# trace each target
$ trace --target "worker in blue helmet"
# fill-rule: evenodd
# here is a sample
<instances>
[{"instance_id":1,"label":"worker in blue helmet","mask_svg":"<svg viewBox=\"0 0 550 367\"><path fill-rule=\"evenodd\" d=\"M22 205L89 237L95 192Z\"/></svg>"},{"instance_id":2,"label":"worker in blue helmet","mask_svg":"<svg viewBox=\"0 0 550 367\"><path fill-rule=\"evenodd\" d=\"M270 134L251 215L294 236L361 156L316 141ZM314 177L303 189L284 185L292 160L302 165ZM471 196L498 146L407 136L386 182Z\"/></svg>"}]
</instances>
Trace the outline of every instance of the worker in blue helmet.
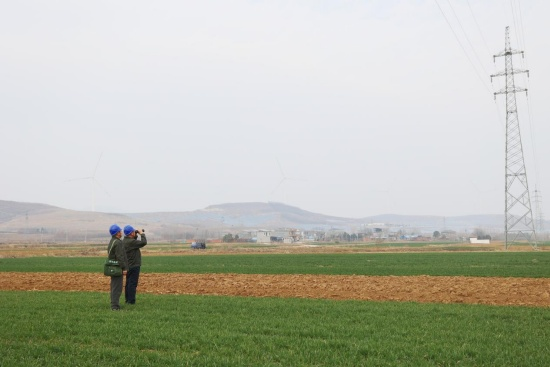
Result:
<instances>
[{"instance_id":1,"label":"worker in blue helmet","mask_svg":"<svg viewBox=\"0 0 550 367\"><path fill-rule=\"evenodd\" d=\"M123 276L128 268L127 256L124 247L124 245L121 240L122 234L122 229L116 224L114 224L109 227L109 232L112 236L107 249L109 260L115 260L119 262L123 271L123 275L119 276L111 276L110 290L111 310L116 311L120 310L120 305L119 301L122 293L123 283Z\"/></svg>"},{"instance_id":2,"label":"worker in blue helmet","mask_svg":"<svg viewBox=\"0 0 550 367\"><path fill-rule=\"evenodd\" d=\"M128 304L136 304L136 294L139 280L141 264L141 248L147 245L147 241L144 230L135 229L130 225L124 226L124 239L122 240L128 261L128 271L126 276L125 295L125 302ZM139 234L140 239L137 238Z\"/></svg>"}]
</instances>

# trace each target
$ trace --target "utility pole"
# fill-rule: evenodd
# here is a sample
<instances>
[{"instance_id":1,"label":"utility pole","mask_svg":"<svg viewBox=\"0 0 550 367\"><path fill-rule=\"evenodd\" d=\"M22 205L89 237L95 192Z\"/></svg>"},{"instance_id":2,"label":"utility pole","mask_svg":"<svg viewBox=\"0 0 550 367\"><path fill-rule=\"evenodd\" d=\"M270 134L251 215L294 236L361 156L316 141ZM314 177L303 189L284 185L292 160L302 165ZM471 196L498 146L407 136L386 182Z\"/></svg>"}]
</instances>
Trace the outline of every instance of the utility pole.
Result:
<instances>
[{"instance_id":1,"label":"utility pole","mask_svg":"<svg viewBox=\"0 0 550 367\"><path fill-rule=\"evenodd\" d=\"M524 159L516 101L516 92L527 92L526 88L515 87L514 74L526 73L529 77L529 70L513 69L513 55L521 53L523 58L523 51L513 50L510 45L509 29L508 25L505 30L505 50L494 56L494 61L499 57L505 57L505 70L491 76L491 82L493 77L505 76L505 87L501 90L494 93L495 99L498 94L506 94L506 134L505 157L505 249L508 249L509 244L514 242L520 238L524 239L535 248L537 247L527 176Z\"/></svg>"}]
</instances>

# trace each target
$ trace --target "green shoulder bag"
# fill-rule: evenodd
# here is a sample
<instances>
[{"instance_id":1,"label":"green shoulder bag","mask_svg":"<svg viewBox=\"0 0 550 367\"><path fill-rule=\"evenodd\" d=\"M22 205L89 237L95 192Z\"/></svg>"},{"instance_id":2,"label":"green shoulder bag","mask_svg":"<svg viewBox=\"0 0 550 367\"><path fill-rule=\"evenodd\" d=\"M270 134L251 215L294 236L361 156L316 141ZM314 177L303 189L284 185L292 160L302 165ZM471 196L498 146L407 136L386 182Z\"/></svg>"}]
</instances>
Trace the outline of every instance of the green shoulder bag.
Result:
<instances>
[{"instance_id":1,"label":"green shoulder bag","mask_svg":"<svg viewBox=\"0 0 550 367\"><path fill-rule=\"evenodd\" d=\"M104 275L109 276L121 276L123 272L121 267L119 261L107 259L104 265ZM109 256L113 248L113 243L111 243L111 247L109 251Z\"/></svg>"}]
</instances>

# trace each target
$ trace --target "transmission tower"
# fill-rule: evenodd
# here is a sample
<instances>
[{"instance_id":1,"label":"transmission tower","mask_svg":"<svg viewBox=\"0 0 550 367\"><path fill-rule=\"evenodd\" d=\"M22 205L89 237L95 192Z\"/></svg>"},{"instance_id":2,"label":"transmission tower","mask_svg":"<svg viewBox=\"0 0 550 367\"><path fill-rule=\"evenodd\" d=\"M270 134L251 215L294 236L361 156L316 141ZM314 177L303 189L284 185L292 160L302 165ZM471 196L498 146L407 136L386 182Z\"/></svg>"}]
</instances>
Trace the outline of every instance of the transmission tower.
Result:
<instances>
[{"instance_id":1,"label":"transmission tower","mask_svg":"<svg viewBox=\"0 0 550 367\"><path fill-rule=\"evenodd\" d=\"M537 190L537 188L535 185L534 196L535 205L536 221L536 230L539 234L540 235L544 230L544 216L542 210L542 196L540 190Z\"/></svg>"},{"instance_id":2,"label":"transmission tower","mask_svg":"<svg viewBox=\"0 0 550 367\"><path fill-rule=\"evenodd\" d=\"M494 56L494 61L499 57L505 57L505 70L491 76L491 82L493 77L505 76L505 87L501 90L494 93L495 99L498 94L506 94L506 135L505 158L505 250L512 243L524 239L536 249L536 235L534 227L528 183L524 159L516 101L516 92L527 92L527 88L515 87L514 74L526 73L529 77L529 70L513 69L513 55L521 53L523 58L523 51L513 50L510 45L509 27L505 28L505 50Z\"/></svg>"}]
</instances>

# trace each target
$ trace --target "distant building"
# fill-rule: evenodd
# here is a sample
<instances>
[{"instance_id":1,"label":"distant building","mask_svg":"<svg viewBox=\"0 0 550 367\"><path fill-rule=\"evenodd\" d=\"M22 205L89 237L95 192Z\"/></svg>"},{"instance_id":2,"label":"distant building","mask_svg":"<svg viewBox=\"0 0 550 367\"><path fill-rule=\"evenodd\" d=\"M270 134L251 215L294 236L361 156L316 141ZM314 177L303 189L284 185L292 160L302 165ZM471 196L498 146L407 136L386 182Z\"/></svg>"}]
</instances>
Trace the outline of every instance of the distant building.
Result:
<instances>
[{"instance_id":1,"label":"distant building","mask_svg":"<svg viewBox=\"0 0 550 367\"><path fill-rule=\"evenodd\" d=\"M257 233L256 238L256 242L259 243L271 243L271 235L272 231L270 230L258 230Z\"/></svg>"},{"instance_id":2,"label":"distant building","mask_svg":"<svg viewBox=\"0 0 550 367\"><path fill-rule=\"evenodd\" d=\"M441 231L441 239L454 240L458 239L457 238L457 232L453 230L445 230Z\"/></svg>"},{"instance_id":3,"label":"distant building","mask_svg":"<svg viewBox=\"0 0 550 367\"><path fill-rule=\"evenodd\" d=\"M295 243L301 241L301 235L299 230L295 229L282 229L278 230L257 230L256 241L258 243Z\"/></svg>"},{"instance_id":4,"label":"distant building","mask_svg":"<svg viewBox=\"0 0 550 367\"><path fill-rule=\"evenodd\" d=\"M308 230L302 232L302 238L301 240L305 242L313 242L325 240L325 231L323 230Z\"/></svg>"},{"instance_id":5,"label":"distant building","mask_svg":"<svg viewBox=\"0 0 550 367\"><path fill-rule=\"evenodd\" d=\"M480 239L472 237L468 239L469 240L471 244L490 244L490 239Z\"/></svg>"}]
</instances>

